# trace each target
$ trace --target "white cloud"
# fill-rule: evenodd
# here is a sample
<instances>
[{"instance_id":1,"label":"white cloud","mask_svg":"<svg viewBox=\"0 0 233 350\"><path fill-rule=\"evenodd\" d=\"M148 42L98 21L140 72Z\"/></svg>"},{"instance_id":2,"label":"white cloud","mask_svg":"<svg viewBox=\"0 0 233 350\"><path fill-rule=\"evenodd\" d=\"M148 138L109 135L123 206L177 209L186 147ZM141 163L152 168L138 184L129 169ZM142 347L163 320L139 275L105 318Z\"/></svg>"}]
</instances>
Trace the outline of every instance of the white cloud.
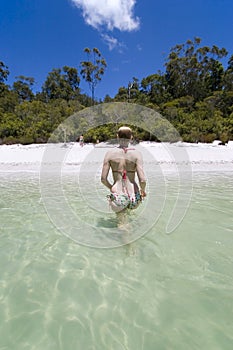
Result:
<instances>
[{"instance_id":1,"label":"white cloud","mask_svg":"<svg viewBox=\"0 0 233 350\"><path fill-rule=\"evenodd\" d=\"M109 50L112 51L114 49L118 49L119 52L122 52L124 47L124 44L118 41L118 39L114 37L107 34L102 34L101 36L104 41L108 46Z\"/></svg>"},{"instance_id":2,"label":"white cloud","mask_svg":"<svg viewBox=\"0 0 233 350\"><path fill-rule=\"evenodd\" d=\"M134 17L133 10L136 0L71 0L78 8L82 9L82 13L85 20L87 24L99 30L101 27L105 27L109 30L117 29L121 31L131 31L139 29L140 22L138 17Z\"/></svg>"}]
</instances>

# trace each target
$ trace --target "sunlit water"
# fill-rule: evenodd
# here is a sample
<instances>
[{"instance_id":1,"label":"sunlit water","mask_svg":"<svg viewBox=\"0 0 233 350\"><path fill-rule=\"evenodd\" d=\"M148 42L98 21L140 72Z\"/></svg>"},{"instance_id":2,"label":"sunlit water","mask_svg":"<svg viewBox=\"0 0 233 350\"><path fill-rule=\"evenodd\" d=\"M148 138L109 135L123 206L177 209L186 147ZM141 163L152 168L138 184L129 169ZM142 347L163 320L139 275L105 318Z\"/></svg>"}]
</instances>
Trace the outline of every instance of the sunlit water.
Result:
<instances>
[{"instance_id":1,"label":"sunlit water","mask_svg":"<svg viewBox=\"0 0 233 350\"><path fill-rule=\"evenodd\" d=\"M166 234L165 229L177 189L177 184L172 175L166 177L166 201L162 201L158 184L164 187L164 182L150 183L149 191L151 196L161 201L162 208L155 223L150 210L147 222L154 222L153 227L133 243L112 249L93 248L77 243L59 231L46 213L40 190L39 177L34 173L12 173L0 174L0 202L1 224L0 259L0 349L19 350L59 350L119 350L123 349L138 350L183 350L192 349L231 350L233 342L232 322L233 316L233 212L233 173L194 173L192 199L187 212L179 227L170 234ZM63 187L69 201L70 208L82 218L81 222L92 222L96 233L104 227L111 233L111 229L116 230L116 222L114 214L108 212L105 189L98 185L98 196L94 196L88 184L88 173L83 182L85 197L81 196L76 179L70 173L63 180ZM88 207L90 203L97 206L106 207L106 211L100 211L95 215L93 209ZM146 204L146 200L138 210L140 214ZM132 217L137 218L137 210Z\"/></svg>"}]
</instances>

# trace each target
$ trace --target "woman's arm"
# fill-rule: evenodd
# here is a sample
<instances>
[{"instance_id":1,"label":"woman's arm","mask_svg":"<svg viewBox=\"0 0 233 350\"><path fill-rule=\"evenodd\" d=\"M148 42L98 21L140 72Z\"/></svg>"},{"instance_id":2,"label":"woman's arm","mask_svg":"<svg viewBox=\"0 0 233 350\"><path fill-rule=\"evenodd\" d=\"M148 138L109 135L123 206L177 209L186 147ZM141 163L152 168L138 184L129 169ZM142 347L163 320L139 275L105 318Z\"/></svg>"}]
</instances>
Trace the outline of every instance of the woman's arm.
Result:
<instances>
[{"instance_id":1,"label":"woman's arm","mask_svg":"<svg viewBox=\"0 0 233 350\"><path fill-rule=\"evenodd\" d=\"M107 153L104 159L103 164L101 176L101 181L107 188L111 189L112 187L112 186L108 180L108 176L110 168L110 163L108 155L108 153Z\"/></svg>"},{"instance_id":2,"label":"woman's arm","mask_svg":"<svg viewBox=\"0 0 233 350\"><path fill-rule=\"evenodd\" d=\"M140 190L142 197L145 197L146 195L145 189L146 187L146 179L143 168L143 162L141 154L139 153L137 158L136 165L136 170L139 181Z\"/></svg>"}]
</instances>

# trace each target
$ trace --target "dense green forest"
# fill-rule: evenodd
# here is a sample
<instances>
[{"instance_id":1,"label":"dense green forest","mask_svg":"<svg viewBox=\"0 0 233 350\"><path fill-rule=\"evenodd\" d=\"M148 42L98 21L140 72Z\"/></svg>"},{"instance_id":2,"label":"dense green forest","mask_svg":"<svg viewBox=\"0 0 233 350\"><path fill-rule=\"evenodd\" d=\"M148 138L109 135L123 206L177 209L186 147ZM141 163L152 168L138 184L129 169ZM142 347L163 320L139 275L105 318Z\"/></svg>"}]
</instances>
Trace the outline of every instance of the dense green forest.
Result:
<instances>
[{"instance_id":1,"label":"dense green forest","mask_svg":"<svg viewBox=\"0 0 233 350\"><path fill-rule=\"evenodd\" d=\"M119 87L116 97L105 96L104 101L95 101L95 86L103 79L107 63L97 48L84 50L87 55L87 60L82 62L80 72L74 67L55 68L49 72L40 92L34 93L33 88L35 82L33 77L17 76L12 86L6 84L10 72L6 62L0 61L0 144L22 143L23 144L47 142L51 134L57 126L69 116L87 107L104 102L125 102L138 104L152 109L158 112L168 120L177 130L185 142L211 142L215 139L220 139L223 143L233 139L233 55L229 55L225 48L201 46L201 38L195 38L183 44L179 44L171 49L164 63L164 72L158 71L151 74L140 81L135 77L125 86ZM100 141L112 138L112 125L98 126L97 134L101 135ZM89 84L91 95L81 93L79 85L82 78ZM93 130L84 135L86 140L93 141L96 134ZM145 140L149 138L149 133L140 129L140 138Z\"/></svg>"}]
</instances>

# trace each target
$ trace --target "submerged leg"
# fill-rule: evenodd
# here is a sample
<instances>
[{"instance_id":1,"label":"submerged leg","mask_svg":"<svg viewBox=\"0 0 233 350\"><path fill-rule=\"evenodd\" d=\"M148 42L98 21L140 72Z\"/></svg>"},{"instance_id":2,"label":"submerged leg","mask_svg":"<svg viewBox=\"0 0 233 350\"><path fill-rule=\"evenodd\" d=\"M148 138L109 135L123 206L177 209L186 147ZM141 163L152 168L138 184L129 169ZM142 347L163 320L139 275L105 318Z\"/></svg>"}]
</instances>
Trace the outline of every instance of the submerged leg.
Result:
<instances>
[{"instance_id":1,"label":"submerged leg","mask_svg":"<svg viewBox=\"0 0 233 350\"><path fill-rule=\"evenodd\" d=\"M132 229L129 222L129 211L126 209L116 214L117 215L118 227L121 232L123 233L122 236L122 244L126 246L126 250L127 256L131 256L136 254L136 250L134 246L134 242L132 243L130 243L132 239Z\"/></svg>"},{"instance_id":2,"label":"submerged leg","mask_svg":"<svg viewBox=\"0 0 233 350\"><path fill-rule=\"evenodd\" d=\"M121 210L121 211L116 213L117 217L117 225L119 229L124 230L128 232L127 226L128 224L128 218L127 209L123 209L125 210Z\"/></svg>"}]
</instances>

